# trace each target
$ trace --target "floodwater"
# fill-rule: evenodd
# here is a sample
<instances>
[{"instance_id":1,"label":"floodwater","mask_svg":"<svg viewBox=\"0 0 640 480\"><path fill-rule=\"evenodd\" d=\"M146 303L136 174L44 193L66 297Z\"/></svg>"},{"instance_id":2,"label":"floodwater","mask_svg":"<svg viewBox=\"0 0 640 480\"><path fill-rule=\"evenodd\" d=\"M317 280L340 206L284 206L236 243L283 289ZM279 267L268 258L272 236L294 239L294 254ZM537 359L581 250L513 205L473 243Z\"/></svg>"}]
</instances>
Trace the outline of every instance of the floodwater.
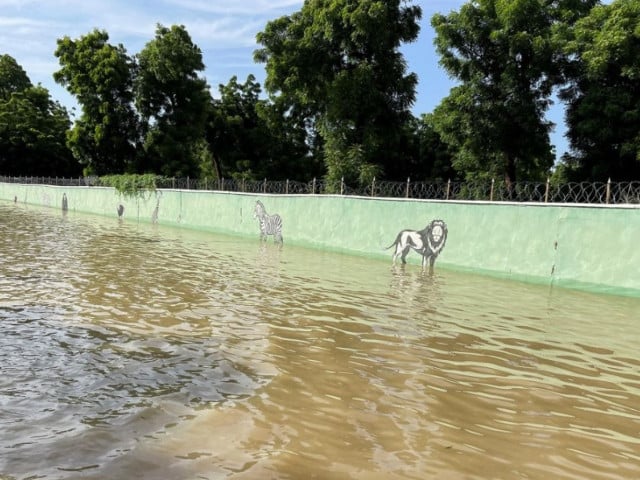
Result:
<instances>
[{"instance_id":1,"label":"floodwater","mask_svg":"<svg viewBox=\"0 0 640 480\"><path fill-rule=\"evenodd\" d=\"M286 244L281 248L256 239L228 237L13 204L0 204L0 479L426 479L640 479L640 299L594 295L452 272L437 267L433 275L423 274L418 264L394 269L389 262L303 249Z\"/></svg>"}]
</instances>

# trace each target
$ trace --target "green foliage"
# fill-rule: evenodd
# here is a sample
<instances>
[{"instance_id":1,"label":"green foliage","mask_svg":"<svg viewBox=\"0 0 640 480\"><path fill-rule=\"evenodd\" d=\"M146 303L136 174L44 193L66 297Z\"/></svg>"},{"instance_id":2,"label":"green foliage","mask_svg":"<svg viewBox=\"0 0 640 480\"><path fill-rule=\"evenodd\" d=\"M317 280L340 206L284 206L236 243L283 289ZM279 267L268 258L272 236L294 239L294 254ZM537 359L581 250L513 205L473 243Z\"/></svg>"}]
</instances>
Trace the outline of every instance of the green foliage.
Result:
<instances>
[{"instance_id":1,"label":"green foliage","mask_svg":"<svg viewBox=\"0 0 640 480\"><path fill-rule=\"evenodd\" d=\"M259 142L268 146L265 156L266 161L260 161L260 173L262 178L285 178L293 180L307 181L311 178L321 177L325 173L325 168L322 158L318 153L318 137L309 125L307 119L290 110L285 110L282 103L262 101L256 105L258 116L263 126L261 130L265 132L266 138L255 138Z\"/></svg>"},{"instance_id":2,"label":"green foliage","mask_svg":"<svg viewBox=\"0 0 640 480\"><path fill-rule=\"evenodd\" d=\"M0 173L11 175L38 175L57 176L74 175L79 171L78 164L73 159L70 151L65 144L65 136L70 124L69 117L66 109L51 99L48 91L40 86L33 86L21 66L11 56L3 55L0 59Z\"/></svg>"},{"instance_id":3,"label":"green foliage","mask_svg":"<svg viewBox=\"0 0 640 480\"><path fill-rule=\"evenodd\" d=\"M265 64L267 99L263 98L260 84L250 75L243 84L234 75L213 100L201 72L205 70L200 49L194 44L184 26L157 27L155 36L138 55L130 57L122 45L110 45L107 32L96 30L75 40L65 37L58 40L55 54L61 66L53 78L75 96L83 112L71 126L68 112L40 86L34 87L22 67L9 55L0 55L0 174L75 175L82 166L86 174L101 175L138 172L213 179L223 177L252 180L264 178L302 180L324 176L328 185L369 185L373 177L393 180L505 178L508 186L518 179L543 180L550 173L554 157L548 134L553 125L544 119L554 88L567 105L566 115L571 151L554 170L553 180L628 180L640 178L640 15L640 1L616 0L601 6L597 0L470 0L457 11L432 17L441 65L458 83L433 113L416 118L409 111L415 99L416 75L407 71L400 45L417 39L421 9L404 0L319 0L303 2L301 10L269 22L258 36L259 47L253 58Z\"/></svg>"},{"instance_id":4,"label":"green foliage","mask_svg":"<svg viewBox=\"0 0 640 480\"><path fill-rule=\"evenodd\" d=\"M261 88L253 75L249 75L244 83L239 83L234 75L226 85L219 85L220 98L212 101L206 132L206 137L212 153L212 168L218 177L227 177L257 180L265 178L282 178L306 180L314 173L313 160L308 157L308 147L305 142L306 138L305 124L298 118L279 109L279 105L260 98Z\"/></svg>"},{"instance_id":5,"label":"green foliage","mask_svg":"<svg viewBox=\"0 0 640 480\"><path fill-rule=\"evenodd\" d=\"M569 73L571 84L561 92L561 98L568 104L567 111L568 136L573 152L564 159L565 169L572 177L593 180L605 181L609 178L616 180L632 180L640 178L640 91L637 86L640 79L640 59L638 52L640 45L640 3L635 0L615 0L611 4L595 7L589 15L577 22L573 28L562 31L566 43L566 54L576 59L572 69Z\"/></svg>"},{"instance_id":6,"label":"green foliage","mask_svg":"<svg viewBox=\"0 0 640 480\"><path fill-rule=\"evenodd\" d=\"M237 77L232 77L226 85L219 85L220 98L212 101L206 128L206 137L214 158L213 164L217 177L233 177L240 175L250 179L260 178L260 162L265 160L269 141L264 123L258 115L258 104L265 101L258 100L261 90L253 75L249 75L243 85L237 82Z\"/></svg>"},{"instance_id":7,"label":"green foliage","mask_svg":"<svg viewBox=\"0 0 640 480\"><path fill-rule=\"evenodd\" d=\"M413 157L415 164L411 168L407 176L415 180L443 180L456 179L457 175L452 163L453 158L448 146L443 140L434 125L434 118L433 114L424 114L418 119L414 119L412 123L413 135L416 142L417 152Z\"/></svg>"},{"instance_id":8,"label":"green foliage","mask_svg":"<svg viewBox=\"0 0 640 480\"><path fill-rule=\"evenodd\" d=\"M311 129L319 134L326 149L324 153L328 182L339 181L338 175L343 171L357 180L360 166L375 165L384 168L393 166L406 123L410 117L409 110L415 99L416 74L406 74L406 64L399 48L402 43L414 41L419 31L420 7L399 1L364 0L357 2L345 0L324 0L304 3L301 10L268 23L264 31L258 34L257 40L264 47L255 51L255 59L266 64L267 75L266 88L286 110L309 119ZM355 169L350 166L358 156ZM345 162L344 167L339 167L339 162Z\"/></svg>"},{"instance_id":9,"label":"green foliage","mask_svg":"<svg viewBox=\"0 0 640 480\"><path fill-rule=\"evenodd\" d=\"M370 184L374 177L380 176L380 166L368 163L364 154L364 148L360 145L355 144L347 145L346 138L340 138L339 134L324 135L327 139L325 147L325 162L327 169L327 173L326 177L328 185L339 185L343 180L346 184L363 186Z\"/></svg>"},{"instance_id":10,"label":"green foliage","mask_svg":"<svg viewBox=\"0 0 640 480\"><path fill-rule=\"evenodd\" d=\"M122 196L128 198L148 198L151 194L156 192L156 186L161 177L153 174L125 174L121 175L109 175L99 177L99 185L115 188Z\"/></svg>"},{"instance_id":11,"label":"green foliage","mask_svg":"<svg viewBox=\"0 0 640 480\"><path fill-rule=\"evenodd\" d=\"M75 41L66 36L58 40L55 55L59 60L61 67L54 75L54 79L76 97L82 109L82 114L68 135L67 142L77 160L97 174L118 173L134 169L139 139L139 128L137 116L133 108L132 78L135 72L134 63L122 45L114 46L108 43L108 34L104 31L95 30Z\"/></svg>"},{"instance_id":12,"label":"green foliage","mask_svg":"<svg viewBox=\"0 0 640 480\"><path fill-rule=\"evenodd\" d=\"M549 138L549 132L553 125L545 120L544 116L549 104L553 87L561 81L561 64L558 60L556 38L553 34L555 25L568 15L568 11L580 7L586 10L592 2L560 1L552 5L536 0L480 0L464 4L458 12L451 12L448 16L437 14L431 20L436 32L436 48L441 57L441 65L460 82L434 111L435 127L454 153L454 167L469 179L481 177L487 174L502 176L509 185L518 178L539 179L546 177L554 157Z\"/></svg>"},{"instance_id":13,"label":"green foliage","mask_svg":"<svg viewBox=\"0 0 640 480\"><path fill-rule=\"evenodd\" d=\"M194 157L198 159L199 171L198 179L214 180L220 178L215 169L215 160L205 140L202 140L194 145L194 151L193 153Z\"/></svg>"},{"instance_id":14,"label":"green foliage","mask_svg":"<svg viewBox=\"0 0 640 480\"><path fill-rule=\"evenodd\" d=\"M456 194L457 198L467 200L479 200L485 201L490 199L491 195L491 185L490 181L484 180L486 181L476 182L470 181L463 184L460 188L459 192Z\"/></svg>"},{"instance_id":15,"label":"green foliage","mask_svg":"<svg viewBox=\"0 0 640 480\"><path fill-rule=\"evenodd\" d=\"M198 176L200 159L195 153L198 145L204 138L204 130L208 107L211 98L206 81L197 74L204 70L201 51L192 41L184 26L173 26L168 28L158 24L155 38L146 44L137 57L139 66L135 83L136 98L135 103L145 123L144 160L137 168L141 171L152 171L168 176Z\"/></svg>"},{"instance_id":16,"label":"green foliage","mask_svg":"<svg viewBox=\"0 0 640 480\"><path fill-rule=\"evenodd\" d=\"M5 54L0 56L0 100L4 101L8 101L13 93L21 92L33 86L27 74L22 67L18 64L14 58L9 55Z\"/></svg>"}]
</instances>

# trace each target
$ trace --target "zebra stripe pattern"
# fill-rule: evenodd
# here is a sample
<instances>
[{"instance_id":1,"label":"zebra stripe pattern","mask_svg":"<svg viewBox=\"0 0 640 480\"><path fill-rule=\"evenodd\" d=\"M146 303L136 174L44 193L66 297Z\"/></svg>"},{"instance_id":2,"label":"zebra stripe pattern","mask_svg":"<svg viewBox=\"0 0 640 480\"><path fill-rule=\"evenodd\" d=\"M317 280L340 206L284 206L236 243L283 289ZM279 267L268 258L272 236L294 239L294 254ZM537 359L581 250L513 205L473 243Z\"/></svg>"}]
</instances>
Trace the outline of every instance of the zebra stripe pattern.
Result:
<instances>
[{"instance_id":1,"label":"zebra stripe pattern","mask_svg":"<svg viewBox=\"0 0 640 480\"><path fill-rule=\"evenodd\" d=\"M253 216L258 219L260 228L260 240L266 240L268 235L273 235L274 239L274 243L283 243L282 230L282 220L279 214L275 214L271 215L267 214L266 210L262 202L258 200L256 203Z\"/></svg>"}]
</instances>

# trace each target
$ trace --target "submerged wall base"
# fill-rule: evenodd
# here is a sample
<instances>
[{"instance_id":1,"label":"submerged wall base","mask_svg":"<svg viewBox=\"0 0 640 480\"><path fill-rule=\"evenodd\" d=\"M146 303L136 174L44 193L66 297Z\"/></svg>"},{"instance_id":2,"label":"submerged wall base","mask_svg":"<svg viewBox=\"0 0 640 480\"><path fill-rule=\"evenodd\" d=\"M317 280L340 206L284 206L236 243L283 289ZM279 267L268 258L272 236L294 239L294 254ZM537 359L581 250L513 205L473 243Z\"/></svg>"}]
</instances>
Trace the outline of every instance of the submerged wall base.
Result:
<instances>
[{"instance_id":1,"label":"submerged wall base","mask_svg":"<svg viewBox=\"0 0 640 480\"><path fill-rule=\"evenodd\" d=\"M436 261L436 266L602 293L640 296L640 250L635 244L640 238L640 206L599 206L465 202L313 195L259 195L224 192L177 190L159 190L142 198L125 198L109 187L67 187L0 183L0 200L62 209L64 201L68 210L117 218L119 205L123 207L123 221L149 222L221 233L259 238L260 230L258 219L254 218L255 202L261 201L268 215L278 214L281 218L283 242L391 260L392 250L385 250L403 229L421 230L434 219L442 219L449 229L445 247ZM406 259L413 264L420 264L420 256L412 251ZM274 220L266 220L266 232L274 228Z\"/></svg>"}]
</instances>

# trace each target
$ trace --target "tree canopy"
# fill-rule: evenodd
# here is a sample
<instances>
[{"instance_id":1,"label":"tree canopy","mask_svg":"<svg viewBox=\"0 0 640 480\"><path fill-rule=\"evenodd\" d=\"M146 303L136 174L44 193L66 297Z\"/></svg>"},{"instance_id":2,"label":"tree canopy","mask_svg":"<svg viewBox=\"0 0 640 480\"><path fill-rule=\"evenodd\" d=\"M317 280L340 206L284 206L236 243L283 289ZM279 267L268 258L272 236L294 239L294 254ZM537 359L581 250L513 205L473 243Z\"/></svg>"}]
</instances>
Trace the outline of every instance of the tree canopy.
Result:
<instances>
[{"instance_id":1,"label":"tree canopy","mask_svg":"<svg viewBox=\"0 0 640 480\"><path fill-rule=\"evenodd\" d=\"M84 165L86 173L101 174L118 173L134 170L136 158L136 146L139 142L137 116L132 106L133 97L132 82L135 69L133 59L129 57L123 45L114 46L108 43L109 37L107 32L96 29L75 41L66 36L58 40L55 55L59 60L61 67L54 75L54 79L76 97L82 109L82 114L68 134L68 144L78 161Z\"/></svg>"},{"instance_id":2,"label":"tree canopy","mask_svg":"<svg viewBox=\"0 0 640 480\"><path fill-rule=\"evenodd\" d=\"M640 60L638 53L640 46L640 3L635 0L617 0L608 5L597 6L585 17L577 22L574 28L565 31L565 51L576 59L569 82L562 91L561 96L567 103L566 119L569 127L568 136L573 152L564 159L568 169L568 177L573 178L605 181L609 178L617 180L640 179Z\"/></svg>"},{"instance_id":3,"label":"tree canopy","mask_svg":"<svg viewBox=\"0 0 640 480\"><path fill-rule=\"evenodd\" d=\"M201 50L192 41L185 27L174 25L169 28L158 24L155 38L148 43L138 55L138 73L135 81L136 105L146 125L144 142L145 160L141 170L160 173L169 176L188 176L197 177L199 173L198 147L204 138L204 129L210 95L206 80L198 75L204 70Z\"/></svg>"},{"instance_id":4,"label":"tree canopy","mask_svg":"<svg viewBox=\"0 0 640 480\"><path fill-rule=\"evenodd\" d=\"M96 29L77 39L59 38L55 54L61 66L53 78L77 98L82 114L71 124L68 112L41 87L32 85L25 70L9 55L0 55L0 173L76 171L80 165L87 174L149 173L169 176L298 179L324 176L329 184L369 184L372 178L400 180L504 178L508 186L519 180L541 180L555 171L556 177L573 180L640 179L640 62L636 53L640 44L640 3L636 0L614 0L604 6L597 0L469 0L456 11L431 17L440 64L457 83L433 112L413 114L418 77L408 69L400 47L417 39L422 10L410 0L305 0L299 10L268 22L257 36L259 46L253 57L266 68L265 92L252 74L242 83L234 75L213 97L204 75L203 54L183 25L157 25L155 35L138 54L129 55L123 45L111 45L106 31ZM556 92L564 103L571 151L556 164L547 112ZM429 74L419 80L429 84Z\"/></svg>"},{"instance_id":5,"label":"tree canopy","mask_svg":"<svg viewBox=\"0 0 640 480\"><path fill-rule=\"evenodd\" d=\"M554 25L588 10L593 2L586 1L494 0L477 0L466 3L459 11L447 15L435 14L431 20L436 33L436 48L441 57L440 63L450 75L460 82L437 108L435 114L436 128L455 151L454 166L468 177L499 176L511 185L517 178L538 179L547 175L555 157L548 134L553 125L545 119L553 88L561 82L562 64L554 34Z\"/></svg>"},{"instance_id":6,"label":"tree canopy","mask_svg":"<svg viewBox=\"0 0 640 480\"><path fill-rule=\"evenodd\" d=\"M12 94L24 91L32 86L32 84L27 74L22 67L18 64L14 58L9 55L5 54L0 56L0 99L4 101L8 101Z\"/></svg>"},{"instance_id":7,"label":"tree canopy","mask_svg":"<svg viewBox=\"0 0 640 480\"><path fill-rule=\"evenodd\" d=\"M306 133L303 126L296 125L273 104L260 98L261 87L253 75L249 75L244 83L239 83L234 75L226 85L219 85L220 98L213 100L207 128L207 137L218 177L230 177L250 179L277 178L284 172L288 173L287 178L307 180L314 172L309 163L304 161L308 154L308 148L305 143Z\"/></svg>"},{"instance_id":8,"label":"tree canopy","mask_svg":"<svg viewBox=\"0 0 640 480\"><path fill-rule=\"evenodd\" d=\"M399 48L402 43L414 41L418 34L421 9L410 2L369 0L354 2L346 0L305 1L301 10L270 22L256 38L262 47L255 52L255 59L266 64L267 79L265 84L268 92L295 114L302 111L321 137L328 179L367 182L371 176L392 167L401 154L397 149L415 97L416 74L406 72L406 63Z\"/></svg>"},{"instance_id":9,"label":"tree canopy","mask_svg":"<svg viewBox=\"0 0 640 480\"><path fill-rule=\"evenodd\" d=\"M70 150L66 147L65 140L70 124L68 111L58 103L52 100L48 91L43 86L33 86L26 73L13 57L5 54L0 56L0 173L11 175L42 175L46 174L62 176L76 174L78 170L75 166Z\"/></svg>"}]
</instances>

